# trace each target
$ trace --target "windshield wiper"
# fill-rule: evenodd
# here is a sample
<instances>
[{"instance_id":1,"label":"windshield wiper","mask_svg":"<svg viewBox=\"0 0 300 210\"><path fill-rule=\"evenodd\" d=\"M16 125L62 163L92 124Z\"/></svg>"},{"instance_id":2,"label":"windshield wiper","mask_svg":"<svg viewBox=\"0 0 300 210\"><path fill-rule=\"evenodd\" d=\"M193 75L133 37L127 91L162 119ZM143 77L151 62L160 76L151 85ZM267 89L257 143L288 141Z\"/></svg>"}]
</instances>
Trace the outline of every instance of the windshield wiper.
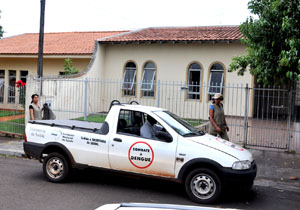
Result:
<instances>
[{"instance_id":1,"label":"windshield wiper","mask_svg":"<svg viewBox=\"0 0 300 210\"><path fill-rule=\"evenodd\" d=\"M200 133L192 132L191 133L187 133L182 136L186 137L193 136L198 136L199 134Z\"/></svg>"},{"instance_id":2,"label":"windshield wiper","mask_svg":"<svg viewBox=\"0 0 300 210\"><path fill-rule=\"evenodd\" d=\"M200 136L205 135L205 131L204 133L202 130L198 132L193 132L187 133L183 135L184 137L195 136Z\"/></svg>"}]
</instances>

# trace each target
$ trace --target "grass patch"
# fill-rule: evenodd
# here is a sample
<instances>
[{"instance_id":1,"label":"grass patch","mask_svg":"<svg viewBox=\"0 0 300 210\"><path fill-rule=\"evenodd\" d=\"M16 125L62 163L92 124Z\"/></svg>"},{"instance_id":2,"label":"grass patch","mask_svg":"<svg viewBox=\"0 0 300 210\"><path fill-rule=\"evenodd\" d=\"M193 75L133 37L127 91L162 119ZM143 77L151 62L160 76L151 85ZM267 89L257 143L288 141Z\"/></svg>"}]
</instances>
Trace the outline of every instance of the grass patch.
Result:
<instances>
[{"instance_id":1,"label":"grass patch","mask_svg":"<svg viewBox=\"0 0 300 210\"><path fill-rule=\"evenodd\" d=\"M0 110L0 117L4 117L17 115L24 114L24 111L16 111L4 110Z\"/></svg>"},{"instance_id":2,"label":"grass patch","mask_svg":"<svg viewBox=\"0 0 300 210\"><path fill-rule=\"evenodd\" d=\"M190 124L195 127L196 126L201 125L204 121L203 120L191 119L183 119L186 121Z\"/></svg>"},{"instance_id":3,"label":"grass patch","mask_svg":"<svg viewBox=\"0 0 300 210\"><path fill-rule=\"evenodd\" d=\"M0 131L19 134L24 134L25 130L25 118L19 118L21 119L16 119L3 122L0 122Z\"/></svg>"},{"instance_id":4,"label":"grass patch","mask_svg":"<svg viewBox=\"0 0 300 210\"><path fill-rule=\"evenodd\" d=\"M106 116L107 115L89 115L88 117L87 115L87 120L85 120L89 122L104 123ZM77 118L74 120L84 121L84 117L79 117L81 118Z\"/></svg>"}]
</instances>

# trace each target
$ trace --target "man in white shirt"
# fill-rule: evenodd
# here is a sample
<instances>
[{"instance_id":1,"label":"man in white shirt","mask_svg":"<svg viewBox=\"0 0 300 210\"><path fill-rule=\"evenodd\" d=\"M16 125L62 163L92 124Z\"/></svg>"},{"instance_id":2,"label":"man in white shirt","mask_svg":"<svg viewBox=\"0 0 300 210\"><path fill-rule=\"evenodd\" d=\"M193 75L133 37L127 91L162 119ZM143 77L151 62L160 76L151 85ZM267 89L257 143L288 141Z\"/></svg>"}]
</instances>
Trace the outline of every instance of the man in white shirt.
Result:
<instances>
[{"instance_id":1,"label":"man in white shirt","mask_svg":"<svg viewBox=\"0 0 300 210\"><path fill-rule=\"evenodd\" d=\"M157 123L155 119L148 115L147 116L147 120L144 124L140 129L141 138L142 137L144 137L145 138L157 140L158 139L155 134L156 134L154 125Z\"/></svg>"}]
</instances>

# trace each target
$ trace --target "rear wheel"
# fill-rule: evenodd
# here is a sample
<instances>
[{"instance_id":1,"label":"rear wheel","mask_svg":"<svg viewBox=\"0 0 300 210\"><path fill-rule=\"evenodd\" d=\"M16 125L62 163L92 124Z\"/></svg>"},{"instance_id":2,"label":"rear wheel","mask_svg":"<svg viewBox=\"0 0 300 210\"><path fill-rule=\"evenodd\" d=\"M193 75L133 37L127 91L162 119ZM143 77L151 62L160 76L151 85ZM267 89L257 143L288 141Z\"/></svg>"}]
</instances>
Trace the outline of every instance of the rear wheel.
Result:
<instances>
[{"instance_id":1,"label":"rear wheel","mask_svg":"<svg viewBox=\"0 0 300 210\"><path fill-rule=\"evenodd\" d=\"M44 174L49 181L57 183L60 182L64 181L67 177L69 173L69 164L65 157L62 155L58 153L51 153L44 159L43 164L43 170Z\"/></svg>"},{"instance_id":2,"label":"rear wheel","mask_svg":"<svg viewBox=\"0 0 300 210\"><path fill-rule=\"evenodd\" d=\"M203 168L199 168L201 169L196 169L190 172L186 178L185 181L185 189L187 194L190 198L192 200L195 202L200 203L207 204L215 202L219 197L220 196L222 185L221 187L221 182L218 176L212 170Z\"/></svg>"}]
</instances>

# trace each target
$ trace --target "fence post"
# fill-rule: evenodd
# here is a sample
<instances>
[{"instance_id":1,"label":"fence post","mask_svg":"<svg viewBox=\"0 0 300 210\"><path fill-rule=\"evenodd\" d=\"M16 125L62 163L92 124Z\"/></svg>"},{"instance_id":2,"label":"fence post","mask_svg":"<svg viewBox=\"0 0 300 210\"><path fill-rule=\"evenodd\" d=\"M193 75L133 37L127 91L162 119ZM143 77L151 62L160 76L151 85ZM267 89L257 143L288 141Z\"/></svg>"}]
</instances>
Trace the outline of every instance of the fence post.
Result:
<instances>
[{"instance_id":1,"label":"fence post","mask_svg":"<svg viewBox=\"0 0 300 210\"><path fill-rule=\"evenodd\" d=\"M292 98L292 92L293 91L289 90L288 101L288 111L287 132L287 151L290 151L290 147L291 135L291 119L292 109L291 111L293 103Z\"/></svg>"},{"instance_id":2,"label":"fence post","mask_svg":"<svg viewBox=\"0 0 300 210\"><path fill-rule=\"evenodd\" d=\"M245 147L247 144L248 128L248 114L249 110L247 109L249 109L248 105L249 101L249 89L248 84L247 82L245 89L245 106L244 121L244 133L243 146Z\"/></svg>"},{"instance_id":3,"label":"fence post","mask_svg":"<svg viewBox=\"0 0 300 210\"><path fill-rule=\"evenodd\" d=\"M85 78L84 85L84 121L88 120L87 119L87 94L88 84L88 80L89 79Z\"/></svg>"},{"instance_id":4,"label":"fence post","mask_svg":"<svg viewBox=\"0 0 300 210\"><path fill-rule=\"evenodd\" d=\"M157 87L157 92L156 105L158 108L160 105L160 80L158 80Z\"/></svg>"},{"instance_id":5,"label":"fence post","mask_svg":"<svg viewBox=\"0 0 300 210\"><path fill-rule=\"evenodd\" d=\"M41 97L43 94L43 77L39 77L40 83L39 84L40 88L39 86L40 92L41 93L39 93Z\"/></svg>"}]
</instances>

